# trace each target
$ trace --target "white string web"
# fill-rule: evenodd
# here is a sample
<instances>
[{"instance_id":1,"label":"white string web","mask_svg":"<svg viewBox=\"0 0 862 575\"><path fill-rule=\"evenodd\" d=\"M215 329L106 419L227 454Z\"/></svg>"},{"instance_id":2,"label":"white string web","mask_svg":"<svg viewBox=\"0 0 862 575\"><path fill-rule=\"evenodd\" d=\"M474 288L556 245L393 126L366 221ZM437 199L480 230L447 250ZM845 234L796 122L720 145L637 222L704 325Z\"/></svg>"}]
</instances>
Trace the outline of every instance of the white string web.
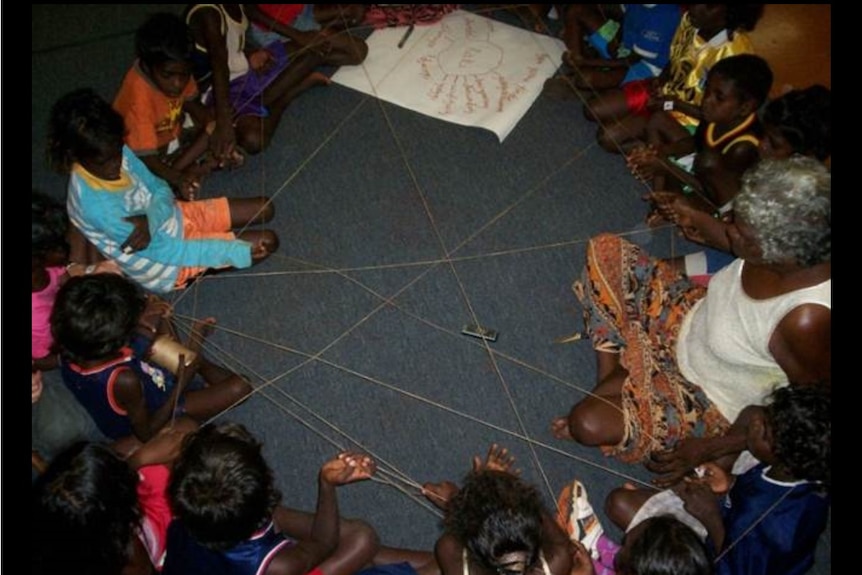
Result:
<instances>
[{"instance_id":1,"label":"white string web","mask_svg":"<svg viewBox=\"0 0 862 575\"><path fill-rule=\"evenodd\" d=\"M256 369L211 338L203 344L207 355L236 372L246 374L254 385L252 395L261 397L308 430L340 450L355 448L366 452L377 460L378 473L374 481L398 491L432 514L439 516L439 512L421 494L421 482L400 470L395 463L384 458L375 449L325 417L277 384L311 364L323 365L349 375L358 382L384 389L502 434L526 445L530 453L531 461L551 499L555 500L561 485L552 485L542 465L538 450L555 453L600 470L616 480L647 486L642 480L605 465L599 464L536 439L527 430L516 401L498 362L503 361L519 366L580 394L591 394L594 383L569 381L514 355L497 350L485 341L469 340L458 332L417 314L397 302L397 298L437 268L446 268L456 282L461 300L468 312L467 322L482 324L455 263L504 257L531 252L582 249L588 237L471 255L457 255L461 250L484 232L526 203L554 177L579 160L586 150L582 150L557 168L545 174L518 197L453 247L447 247L422 184L384 105L378 100L379 109L427 218L442 257L385 264L343 267L289 257L277 252L270 258L299 265L305 269L278 271L238 271L201 278L183 292L173 295L174 306L192 295L195 299L206 297L206 285L211 282L228 281L254 281L264 278L328 275L335 275L351 283L374 298L377 304L343 332L333 335L328 343L313 353L294 348L219 323L214 328L224 335L248 341L300 358L299 363L274 377L265 377ZM431 329L458 339L464 346L475 346L483 349L518 425L515 429L507 429L463 411L402 388L397 381L386 381L325 358L324 354L384 309L394 309ZM270 195L272 201L290 189L291 184L361 110L375 99L366 97L347 113L296 168ZM417 274L393 294L383 295L355 278L357 271L418 270ZM180 331L188 333L195 317L176 313L175 320ZM261 163L260 186L265 187L267 175ZM475 446L477 454L488 446ZM548 422L558 413L548 413Z\"/></svg>"}]
</instances>

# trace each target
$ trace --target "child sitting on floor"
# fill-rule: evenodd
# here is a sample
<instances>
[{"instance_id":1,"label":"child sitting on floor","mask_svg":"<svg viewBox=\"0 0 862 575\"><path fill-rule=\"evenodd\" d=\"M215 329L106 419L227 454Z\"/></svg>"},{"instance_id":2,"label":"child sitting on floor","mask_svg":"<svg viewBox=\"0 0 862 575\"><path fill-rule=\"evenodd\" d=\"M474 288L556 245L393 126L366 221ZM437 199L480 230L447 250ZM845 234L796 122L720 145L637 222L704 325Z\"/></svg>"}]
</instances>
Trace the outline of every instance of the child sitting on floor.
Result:
<instances>
[{"instance_id":1,"label":"child sitting on floor","mask_svg":"<svg viewBox=\"0 0 862 575\"><path fill-rule=\"evenodd\" d=\"M571 73L546 81L545 93L563 97L576 95L572 87L582 90L604 90L637 82L649 81L659 76L668 62L671 42L682 15L680 6L675 4L622 4L616 5L570 4L565 7L563 39L568 50L562 55L563 63L571 69ZM596 51L597 57L585 56L584 43L585 36L590 47ZM608 9L618 8L619 14Z\"/></svg>"},{"instance_id":2,"label":"child sitting on floor","mask_svg":"<svg viewBox=\"0 0 862 575\"><path fill-rule=\"evenodd\" d=\"M166 494L170 463L177 453L182 439L194 426L188 419L169 429L165 429L125 460L107 446L99 443L79 442L60 453L35 484L32 519L39 528L32 538L32 574L81 573L107 575L127 575L131 573L151 573L160 568L164 557L166 533L171 516Z\"/></svg>"},{"instance_id":3,"label":"child sitting on floor","mask_svg":"<svg viewBox=\"0 0 862 575\"><path fill-rule=\"evenodd\" d=\"M492 575L496 574L569 575L572 564L568 538L545 509L537 489L518 478L513 470L514 460L507 449L492 445L484 464L478 457L474 458L472 471L467 475L461 489L450 482L428 483L423 486L424 493L430 501L445 511L444 526L445 532L436 543L435 552L442 575Z\"/></svg>"},{"instance_id":4,"label":"child sitting on floor","mask_svg":"<svg viewBox=\"0 0 862 575\"><path fill-rule=\"evenodd\" d=\"M630 529L623 537L621 544L614 543L605 533L588 500L585 488L577 479L563 488L558 500L558 510L557 523L568 533L573 546L573 566L570 575L706 575L712 574L712 559L707 548L692 528L671 515L657 515L646 519Z\"/></svg>"},{"instance_id":5,"label":"child sitting on floor","mask_svg":"<svg viewBox=\"0 0 862 575\"><path fill-rule=\"evenodd\" d=\"M243 6L250 21L247 36L256 46L262 48L274 42L287 40L297 48L308 49L320 48L327 53L327 65L359 65L367 55L367 46L363 40L343 30L361 24L365 16L366 6L361 4L336 5L316 4L247 4Z\"/></svg>"},{"instance_id":6,"label":"child sitting on floor","mask_svg":"<svg viewBox=\"0 0 862 575\"><path fill-rule=\"evenodd\" d=\"M51 111L49 143L49 159L56 170L69 175L67 209L71 222L81 232L71 238L84 238L106 258L116 261L123 273L149 290L163 292L184 287L189 281L211 269L229 267L246 268L265 259L278 248L278 237L272 230L246 230L247 224L268 222L274 216L274 207L267 197L229 199L224 197L192 202L178 201L165 181L154 176L134 153L123 142L125 127L122 117L105 101L90 89L80 89L65 95L56 102ZM87 242L72 242L70 258L73 262L88 263Z\"/></svg>"},{"instance_id":7,"label":"child sitting on floor","mask_svg":"<svg viewBox=\"0 0 862 575\"><path fill-rule=\"evenodd\" d=\"M174 14L160 13L150 16L136 32L135 41L137 58L126 74L113 104L124 120L126 129L125 142L151 172L169 183L180 199L189 200L194 198L200 188L201 180L208 170L208 165L199 165L198 161L207 150L208 140L205 128L209 120L209 114L201 102L197 86L191 74L191 60L194 47L189 29L181 18ZM194 121L194 133L185 133L183 129L184 120L187 116Z\"/></svg>"},{"instance_id":8,"label":"child sitting on floor","mask_svg":"<svg viewBox=\"0 0 862 575\"><path fill-rule=\"evenodd\" d=\"M344 451L323 465L318 476L318 497L316 513L306 513L280 506L281 494L275 489L273 474L262 454L261 445L243 426L236 424L216 424L203 427L187 439L173 470L167 493L176 517L168 529L167 554L163 575L226 575L230 573L256 573L262 575L351 575L369 562L377 550L377 539L373 529L360 521L339 519L336 490L338 486L370 478L375 471L375 464L368 456Z\"/></svg>"},{"instance_id":9,"label":"child sitting on floor","mask_svg":"<svg viewBox=\"0 0 862 575\"><path fill-rule=\"evenodd\" d=\"M656 112L651 116L647 126L647 147L638 149L628 156L628 162L636 174L643 176L645 167L652 177L651 190L686 190L697 195L697 199L704 200L706 206L723 214L732 209L732 200L738 192L742 174L759 160L758 148L764 132L756 113L766 101L772 85L773 75L766 61L756 55L742 54L720 60L710 69L700 107L702 119L693 135L681 127L675 119L665 112Z\"/></svg>"},{"instance_id":10,"label":"child sitting on floor","mask_svg":"<svg viewBox=\"0 0 862 575\"><path fill-rule=\"evenodd\" d=\"M258 154L268 146L289 103L302 92L315 86L329 83L329 78L314 70L330 57L325 45L316 45L306 49L276 41L260 49L245 53L245 38L249 23L242 4L192 4L187 7L185 17L195 41L194 76L203 94L204 105L211 106L214 119L209 146L217 161L235 163L242 162L243 154Z\"/></svg>"},{"instance_id":11,"label":"child sitting on floor","mask_svg":"<svg viewBox=\"0 0 862 575\"><path fill-rule=\"evenodd\" d=\"M105 261L89 266L68 263L69 246L67 241L68 219L64 207L49 197L34 190L31 197L32 211L32 237L31 242L32 260L32 306L31 310L32 330L32 340L31 355L34 369L45 371L56 368L58 364L57 354L53 351L53 339L50 332L50 315L58 289L69 276L96 273L119 273L119 269L113 262Z\"/></svg>"},{"instance_id":12,"label":"child sitting on floor","mask_svg":"<svg viewBox=\"0 0 862 575\"><path fill-rule=\"evenodd\" d=\"M154 341L163 346L170 329L164 317L170 311L166 303L154 297L147 298L133 282L115 274L96 274L70 278L59 291L51 318L52 332L61 352L61 369L64 382L89 413L104 435L114 440L133 435L140 443L149 440L179 415L185 414L201 423L241 401L251 393L252 387L239 376L207 360L198 350L207 325L199 324L183 359L169 358L177 363L177 376L149 359ZM187 391L185 387L198 365L206 387Z\"/></svg>"},{"instance_id":13,"label":"child sitting on floor","mask_svg":"<svg viewBox=\"0 0 862 575\"><path fill-rule=\"evenodd\" d=\"M693 440L701 445L701 456L722 455L715 463L702 472L704 481L689 478L660 493L646 490L617 489L608 496L607 513L618 526L630 529L641 520L657 512L670 512L696 529L702 537L708 537L718 551L717 572L722 575L760 575L776 573L805 573L812 564L817 542L826 525L830 503L831 463L831 391L823 385L791 385L775 390L765 407L749 406L742 412L729 433L730 441L719 438ZM749 450L734 460L734 447ZM664 470L662 455L653 469Z\"/></svg>"},{"instance_id":14,"label":"child sitting on floor","mask_svg":"<svg viewBox=\"0 0 862 575\"><path fill-rule=\"evenodd\" d=\"M831 155L831 93L826 87L816 85L802 90L794 90L768 103L760 113L763 135L760 139L759 155L761 159L782 159L797 154L814 157L823 162ZM687 196L661 193L654 196L659 199L658 207L666 213L665 218L676 223L687 237L710 245L707 250L676 258L674 262L678 269L703 284L728 261L730 248L727 238L728 221L733 214L729 211L722 220L714 218L712 212L705 212Z\"/></svg>"},{"instance_id":15,"label":"child sitting on floor","mask_svg":"<svg viewBox=\"0 0 862 575\"><path fill-rule=\"evenodd\" d=\"M717 62L729 56L753 52L753 47L746 32L753 29L762 12L763 4L692 4L678 26L671 44L670 58L661 75L637 93L628 93L618 89L603 92L584 106L587 117L600 123L597 139L602 148L613 153L626 153L645 139L645 129L651 113L668 110L678 123L693 132L700 120L699 108L709 69Z\"/></svg>"}]
</instances>

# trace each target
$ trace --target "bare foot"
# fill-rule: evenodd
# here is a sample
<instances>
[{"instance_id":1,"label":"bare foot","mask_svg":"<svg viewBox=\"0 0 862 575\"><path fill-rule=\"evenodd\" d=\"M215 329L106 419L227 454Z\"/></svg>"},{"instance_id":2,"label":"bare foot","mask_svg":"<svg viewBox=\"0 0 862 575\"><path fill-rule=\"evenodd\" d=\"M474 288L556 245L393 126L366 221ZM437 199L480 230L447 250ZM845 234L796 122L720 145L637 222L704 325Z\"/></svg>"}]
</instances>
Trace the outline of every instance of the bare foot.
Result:
<instances>
[{"instance_id":1,"label":"bare foot","mask_svg":"<svg viewBox=\"0 0 862 575\"><path fill-rule=\"evenodd\" d=\"M199 352L202 348L205 339L213 332L217 320L213 317L208 317L206 318L197 320L192 324L191 333L188 340L187 347L195 352Z\"/></svg>"},{"instance_id":2,"label":"bare foot","mask_svg":"<svg viewBox=\"0 0 862 575\"><path fill-rule=\"evenodd\" d=\"M564 416L553 419L551 426L551 431L553 436L558 439L569 440L574 440L570 432L568 422L568 417Z\"/></svg>"}]
</instances>

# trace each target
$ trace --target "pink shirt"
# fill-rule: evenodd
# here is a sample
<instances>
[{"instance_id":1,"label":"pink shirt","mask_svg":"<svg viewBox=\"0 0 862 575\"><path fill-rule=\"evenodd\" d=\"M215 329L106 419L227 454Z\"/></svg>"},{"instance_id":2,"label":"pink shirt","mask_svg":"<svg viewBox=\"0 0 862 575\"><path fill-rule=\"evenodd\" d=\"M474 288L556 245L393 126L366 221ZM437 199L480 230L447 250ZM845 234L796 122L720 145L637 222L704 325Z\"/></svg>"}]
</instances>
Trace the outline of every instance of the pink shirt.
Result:
<instances>
[{"instance_id":1,"label":"pink shirt","mask_svg":"<svg viewBox=\"0 0 862 575\"><path fill-rule=\"evenodd\" d=\"M33 360L50 355L53 342L50 326L50 316L59 287L59 278L66 272L64 267L50 267L46 269L50 278L48 284L42 291L32 292L32 341L31 356Z\"/></svg>"}]
</instances>

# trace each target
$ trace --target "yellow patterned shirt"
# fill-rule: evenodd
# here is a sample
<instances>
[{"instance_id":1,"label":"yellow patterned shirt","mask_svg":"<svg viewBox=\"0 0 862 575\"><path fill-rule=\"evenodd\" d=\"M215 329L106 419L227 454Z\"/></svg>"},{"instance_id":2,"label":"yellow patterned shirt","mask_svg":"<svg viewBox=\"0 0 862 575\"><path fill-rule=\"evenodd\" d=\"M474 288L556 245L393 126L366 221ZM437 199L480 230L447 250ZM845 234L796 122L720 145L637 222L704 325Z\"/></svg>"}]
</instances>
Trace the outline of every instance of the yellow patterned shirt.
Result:
<instances>
[{"instance_id":1,"label":"yellow patterned shirt","mask_svg":"<svg viewBox=\"0 0 862 575\"><path fill-rule=\"evenodd\" d=\"M734 55L754 52L753 46L747 34L741 31L734 32L731 40L726 30L721 32L708 41L703 40L692 25L688 14L684 14L671 45L668 67L668 78L661 88L662 95L674 97L681 101L699 106L704 92L708 71L719 60ZM696 127L700 121L678 111L672 111L673 116L685 127Z\"/></svg>"}]
</instances>

